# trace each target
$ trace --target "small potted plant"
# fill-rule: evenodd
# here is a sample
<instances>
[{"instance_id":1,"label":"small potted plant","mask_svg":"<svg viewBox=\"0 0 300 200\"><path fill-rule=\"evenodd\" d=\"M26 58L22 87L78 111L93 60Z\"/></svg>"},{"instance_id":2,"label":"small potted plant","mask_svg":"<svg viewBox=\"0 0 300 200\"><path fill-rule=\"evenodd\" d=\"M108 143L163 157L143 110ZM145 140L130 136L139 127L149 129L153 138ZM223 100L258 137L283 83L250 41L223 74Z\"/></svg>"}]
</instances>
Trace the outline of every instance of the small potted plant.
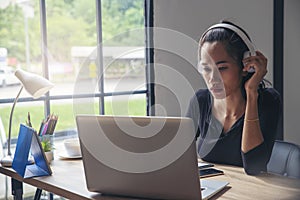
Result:
<instances>
[{"instance_id":1,"label":"small potted plant","mask_svg":"<svg viewBox=\"0 0 300 200\"><path fill-rule=\"evenodd\" d=\"M53 153L53 145L50 139L42 139L41 142L42 148L45 153L46 158L49 164L50 162L51 164L51 162L53 159L54 158Z\"/></svg>"}]
</instances>

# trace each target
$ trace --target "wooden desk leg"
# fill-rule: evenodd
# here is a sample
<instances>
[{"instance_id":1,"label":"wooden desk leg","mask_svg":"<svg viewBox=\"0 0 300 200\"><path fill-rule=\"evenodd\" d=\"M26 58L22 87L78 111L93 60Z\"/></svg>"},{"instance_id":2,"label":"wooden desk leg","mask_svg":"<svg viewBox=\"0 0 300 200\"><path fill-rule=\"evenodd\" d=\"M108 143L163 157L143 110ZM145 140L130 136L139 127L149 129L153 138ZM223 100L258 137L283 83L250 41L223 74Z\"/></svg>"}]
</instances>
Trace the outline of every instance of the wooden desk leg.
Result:
<instances>
[{"instance_id":1,"label":"wooden desk leg","mask_svg":"<svg viewBox=\"0 0 300 200\"><path fill-rule=\"evenodd\" d=\"M12 190L12 195L14 196L14 200L21 200L23 199L22 194L23 196L23 183L17 180L12 178L11 180Z\"/></svg>"}]
</instances>

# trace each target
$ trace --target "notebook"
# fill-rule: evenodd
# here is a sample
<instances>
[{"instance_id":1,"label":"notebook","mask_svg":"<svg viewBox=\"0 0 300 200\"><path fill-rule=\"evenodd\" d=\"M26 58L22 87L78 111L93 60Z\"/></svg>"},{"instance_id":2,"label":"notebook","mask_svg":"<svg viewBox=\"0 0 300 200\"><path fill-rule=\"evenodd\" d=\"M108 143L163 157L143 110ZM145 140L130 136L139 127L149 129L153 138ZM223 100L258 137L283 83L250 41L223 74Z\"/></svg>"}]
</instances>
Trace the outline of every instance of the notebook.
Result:
<instances>
[{"instance_id":1,"label":"notebook","mask_svg":"<svg viewBox=\"0 0 300 200\"><path fill-rule=\"evenodd\" d=\"M191 118L163 117L141 117L119 116L89 115L77 115L76 120L80 142L87 187L89 191L101 193L103 195L111 195L157 199L175 199L196 200L209 198L216 193L224 188L229 182L219 181L203 180L199 181L198 166L194 130Z\"/></svg>"}]
</instances>

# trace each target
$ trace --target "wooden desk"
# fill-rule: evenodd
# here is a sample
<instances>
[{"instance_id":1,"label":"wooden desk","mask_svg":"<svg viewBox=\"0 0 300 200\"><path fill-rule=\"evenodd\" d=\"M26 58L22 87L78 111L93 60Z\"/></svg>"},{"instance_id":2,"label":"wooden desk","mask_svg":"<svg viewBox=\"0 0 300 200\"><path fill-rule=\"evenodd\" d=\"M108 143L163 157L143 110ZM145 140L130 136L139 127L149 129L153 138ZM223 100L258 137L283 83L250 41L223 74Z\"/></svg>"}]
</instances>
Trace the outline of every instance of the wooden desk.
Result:
<instances>
[{"instance_id":1,"label":"wooden desk","mask_svg":"<svg viewBox=\"0 0 300 200\"><path fill-rule=\"evenodd\" d=\"M258 199L265 200L293 200L300 199L300 179L285 178L285 177L264 173L257 176L250 176L245 174L243 168L239 167L220 165L215 165L215 167L224 171L225 175L212 177L213 179L224 180L230 183L227 188L212 198L213 199L220 199L225 200L229 199L248 200Z\"/></svg>"},{"instance_id":2,"label":"wooden desk","mask_svg":"<svg viewBox=\"0 0 300 200\"><path fill-rule=\"evenodd\" d=\"M283 200L292 199L290 200L300 199L300 179L290 179L268 174L264 174L257 176L249 176L245 174L243 168L220 165L216 165L215 167L224 171L225 175L218 176L207 178L209 179L224 180L230 182L229 186L212 198L215 199L241 199L245 200L249 199L262 199L266 200L270 199L285 199ZM23 179L10 168L0 167L0 173L4 174L12 178L50 192L69 199L74 199L78 200L83 199L108 200L128 200L133 198L126 198L103 196L100 194L89 192L86 188L86 184L84 174L82 160L76 160L71 161L63 160L54 160L51 165L53 175L51 176L26 179Z\"/></svg>"}]
</instances>

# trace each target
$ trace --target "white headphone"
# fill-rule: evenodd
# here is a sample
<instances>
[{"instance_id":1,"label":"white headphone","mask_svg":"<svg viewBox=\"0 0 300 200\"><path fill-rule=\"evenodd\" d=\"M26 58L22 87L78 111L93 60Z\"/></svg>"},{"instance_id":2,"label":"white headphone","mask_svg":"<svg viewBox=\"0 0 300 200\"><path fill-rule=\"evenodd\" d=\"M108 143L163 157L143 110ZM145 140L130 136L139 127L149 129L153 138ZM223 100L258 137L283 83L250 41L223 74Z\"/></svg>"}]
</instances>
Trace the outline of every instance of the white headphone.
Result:
<instances>
[{"instance_id":1,"label":"white headphone","mask_svg":"<svg viewBox=\"0 0 300 200\"><path fill-rule=\"evenodd\" d=\"M243 41L246 45L249 50L244 53L244 58L246 58L252 56L256 56L256 53L254 45L248 38L245 33L238 28L230 24L222 23L217 24L213 25L206 30L202 35L201 38L203 38L206 33L210 30L216 28L226 28L231 30L237 34ZM249 72L251 72L250 70ZM252 72L254 72L253 70Z\"/></svg>"}]
</instances>

